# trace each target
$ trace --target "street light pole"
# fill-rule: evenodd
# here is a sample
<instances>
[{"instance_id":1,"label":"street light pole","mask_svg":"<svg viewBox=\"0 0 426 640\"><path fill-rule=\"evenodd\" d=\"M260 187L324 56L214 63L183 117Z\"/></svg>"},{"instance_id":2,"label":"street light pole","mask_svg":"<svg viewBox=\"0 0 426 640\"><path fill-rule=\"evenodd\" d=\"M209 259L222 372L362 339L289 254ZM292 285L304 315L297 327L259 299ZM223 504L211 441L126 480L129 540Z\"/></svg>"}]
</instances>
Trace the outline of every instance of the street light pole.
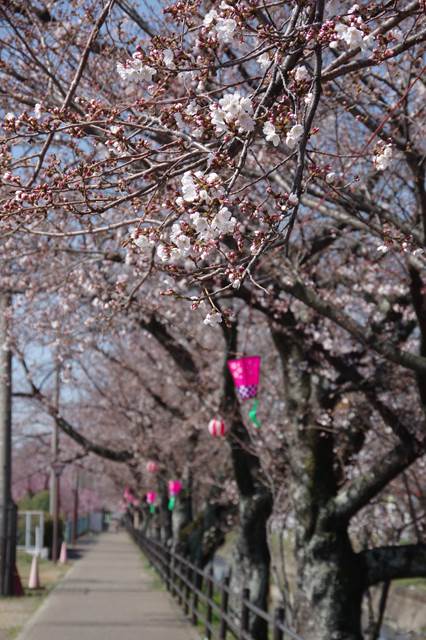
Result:
<instances>
[{"instance_id":1,"label":"street light pole","mask_svg":"<svg viewBox=\"0 0 426 640\"><path fill-rule=\"evenodd\" d=\"M79 500L79 470L76 465L75 476L75 483L73 491L73 504L72 527L72 532L71 539L72 545L76 545L78 534L78 522Z\"/></svg>"},{"instance_id":2,"label":"street light pole","mask_svg":"<svg viewBox=\"0 0 426 640\"><path fill-rule=\"evenodd\" d=\"M59 437L57 420L55 416L53 427L51 443L51 459L50 498L50 513L52 517L52 561L57 562L59 555L59 506L59 481L60 474L57 469L59 448ZM56 369L55 398L55 407L58 412L59 409L60 383L60 367L58 362Z\"/></svg>"},{"instance_id":3,"label":"street light pole","mask_svg":"<svg viewBox=\"0 0 426 640\"><path fill-rule=\"evenodd\" d=\"M13 502L11 489L12 457L12 404L11 400L12 394L12 360L11 351L8 345L8 315L11 305L11 295L0 291L0 595L7 596L13 595L13 576L16 559L16 506Z\"/></svg>"}]
</instances>

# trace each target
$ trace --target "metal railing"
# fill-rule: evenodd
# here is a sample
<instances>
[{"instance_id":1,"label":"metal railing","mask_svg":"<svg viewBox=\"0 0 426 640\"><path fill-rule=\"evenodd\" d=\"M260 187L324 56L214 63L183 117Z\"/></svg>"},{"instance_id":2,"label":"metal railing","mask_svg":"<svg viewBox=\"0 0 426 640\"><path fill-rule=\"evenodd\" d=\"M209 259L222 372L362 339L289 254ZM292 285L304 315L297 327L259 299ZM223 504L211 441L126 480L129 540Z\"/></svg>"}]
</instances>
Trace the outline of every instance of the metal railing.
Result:
<instances>
[{"instance_id":1,"label":"metal railing","mask_svg":"<svg viewBox=\"0 0 426 640\"><path fill-rule=\"evenodd\" d=\"M274 640L304 640L285 625L285 611L283 607L277 607L272 614L259 608L250 602L250 589L243 589L238 612L229 605L231 601L230 576L226 575L221 582L214 578L212 565L207 571L200 569L183 556L168 548L158 541L150 539L127 522L127 528L136 543L141 549L164 583L167 589L176 600L193 625L201 625L204 630L204 637L208 640L225 640L232 638L239 640L258 640L250 634L251 620L255 618L263 621L268 630L268 637Z\"/></svg>"}]
</instances>

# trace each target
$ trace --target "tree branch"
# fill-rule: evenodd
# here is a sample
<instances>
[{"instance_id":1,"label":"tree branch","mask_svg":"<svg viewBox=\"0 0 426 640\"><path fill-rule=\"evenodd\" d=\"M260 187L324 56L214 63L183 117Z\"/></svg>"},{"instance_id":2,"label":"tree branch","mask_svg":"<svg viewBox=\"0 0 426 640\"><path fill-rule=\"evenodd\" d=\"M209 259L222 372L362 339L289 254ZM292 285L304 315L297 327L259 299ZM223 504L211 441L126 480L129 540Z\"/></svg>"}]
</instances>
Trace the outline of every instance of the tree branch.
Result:
<instances>
[{"instance_id":1,"label":"tree branch","mask_svg":"<svg viewBox=\"0 0 426 640\"><path fill-rule=\"evenodd\" d=\"M402 444L398 444L366 472L361 477L357 478L346 487L344 487L332 502L334 514L343 520L348 521L375 496L386 487L386 485L399 475L403 471L420 457L425 454L425 446L421 447L418 443L413 440L412 445Z\"/></svg>"},{"instance_id":2,"label":"tree branch","mask_svg":"<svg viewBox=\"0 0 426 640\"><path fill-rule=\"evenodd\" d=\"M372 586L379 583L397 579L410 578L426 577L426 544L422 544L395 546L380 547L367 550L357 554L365 569L365 576L366 586Z\"/></svg>"},{"instance_id":3,"label":"tree branch","mask_svg":"<svg viewBox=\"0 0 426 640\"><path fill-rule=\"evenodd\" d=\"M331 320L344 329L359 341L360 343L369 347L389 361L421 374L426 374L426 357L419 356L413 353L400 350L392 345L378 341L377 336L329 301L326 301L316 294L314 290L305 285L302 281L295 277L290 276L280 283L284 291L285 291L315 310L323 316Z\"/></svg>"}]
</instances>

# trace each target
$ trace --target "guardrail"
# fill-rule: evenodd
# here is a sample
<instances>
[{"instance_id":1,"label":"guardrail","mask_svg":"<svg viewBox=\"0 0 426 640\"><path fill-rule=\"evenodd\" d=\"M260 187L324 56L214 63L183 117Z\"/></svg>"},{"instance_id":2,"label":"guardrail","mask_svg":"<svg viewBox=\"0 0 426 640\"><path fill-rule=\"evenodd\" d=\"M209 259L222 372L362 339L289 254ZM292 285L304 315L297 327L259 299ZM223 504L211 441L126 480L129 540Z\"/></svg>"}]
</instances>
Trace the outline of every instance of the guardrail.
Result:
<instances>
[{"instance_id":1,"label":"guardrail","mask_svg":"<svg viewBox=\"0 0 426 640\"><path fill-rule=\"evenodd\" d=\"M226 640L231 637L240 640L258 640L250 634L250 617L254 617L263 620L268 630L268 637L274 640L304 640L285 625L285 611L283 607L279 607L271 614L257 607L250 601L250 589L243 589L239 612L232 611L230 605L230 575L226 576L221 582L213 578L213 567L206 571L200 569L183 556L168 548L158 541L147 538L142 532L135 530L128 521L126 527L136 543L141 549L164 583L167 589L176 599L193 625L201 625L204 629L204 637L208 640Z\"/></svg>"}]
</instances>

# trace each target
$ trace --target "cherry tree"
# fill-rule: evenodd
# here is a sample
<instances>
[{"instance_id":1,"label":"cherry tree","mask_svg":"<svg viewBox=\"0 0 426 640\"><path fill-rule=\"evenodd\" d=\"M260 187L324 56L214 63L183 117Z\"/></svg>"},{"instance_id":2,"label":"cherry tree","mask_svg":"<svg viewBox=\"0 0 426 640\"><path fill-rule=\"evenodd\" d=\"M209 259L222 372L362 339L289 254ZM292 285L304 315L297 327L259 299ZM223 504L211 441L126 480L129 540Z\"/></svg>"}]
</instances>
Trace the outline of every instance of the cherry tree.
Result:
<instances>
[{"instance_id":1,"label":"cherry tree","mask_svg":"<svg viewBox=\"0 0 426 640\"><path fill-rule=\"evenodd\" d=\"M408 500L402 514L414 543L402 545L394 530L379 540L368 537L368 516L379 518L389 493L399 495L409 472L422 478L424 455L424 221L426 217L423 144L419 135L424 121L424 2L318 2L224 3L180 2L165 8L163 18L149 24L136 7L123 16L123 3L76 3L61 13L13 4L1 10L7 47L2 72L5 81L2 200L5 251L10 265L2 285L24 291L28 300L44 289L68 292L66 315L82 303L67 274L73 273L93 305L113 323L134 315L143 330L151 332L182 372L197 382L200 368L198 359L153 310L174 300L173 325L197 323L226 342L221 358L245 351L236 335L236 317L245 306L255 311L255 327L266 317L282 365L272 397L283 400L281 423L286 443L276 450L285 462L282 480L275 483L273 458L265 451L244 459L246 474L240 481L240 522L258 499L266 522L272 503L284 502L294 529L298 581L292 604L292 623L308 637L359 640L362 596L370 586L397 578L426 575L422 515ZM223 410L232 419L232 433L247 438L228 377ZM287 497L274 490L284 479L290 487ZM231 444L234 466L241 450ZM147 294L154 301L148 315L145 309Z\"/></svg>"}]
</instances>

